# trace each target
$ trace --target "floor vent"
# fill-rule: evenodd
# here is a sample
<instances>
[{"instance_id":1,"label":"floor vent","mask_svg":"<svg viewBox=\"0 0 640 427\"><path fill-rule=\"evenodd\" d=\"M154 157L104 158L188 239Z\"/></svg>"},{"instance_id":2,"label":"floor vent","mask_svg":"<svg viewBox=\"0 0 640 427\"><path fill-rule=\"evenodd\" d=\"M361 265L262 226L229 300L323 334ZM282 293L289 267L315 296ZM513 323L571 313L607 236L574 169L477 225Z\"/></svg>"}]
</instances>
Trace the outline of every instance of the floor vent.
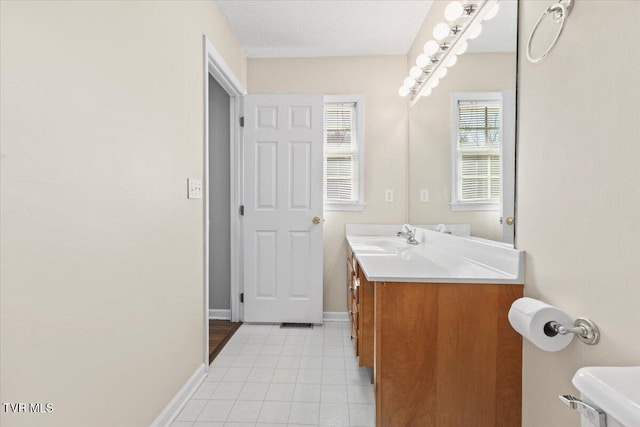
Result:
<instances>
[{"instance_id":1,"label":"floor vent","mask_svg":"<svg viewBox=\"0 0 640 427\"><path fill-rule=\"evenodd\" d=\"M293 328L297 329L302 328L307 328L312 329L314 324L310 323L290 323L284 322L286 323L281 323L280 328Z\"/></svg>"}]
</instances>

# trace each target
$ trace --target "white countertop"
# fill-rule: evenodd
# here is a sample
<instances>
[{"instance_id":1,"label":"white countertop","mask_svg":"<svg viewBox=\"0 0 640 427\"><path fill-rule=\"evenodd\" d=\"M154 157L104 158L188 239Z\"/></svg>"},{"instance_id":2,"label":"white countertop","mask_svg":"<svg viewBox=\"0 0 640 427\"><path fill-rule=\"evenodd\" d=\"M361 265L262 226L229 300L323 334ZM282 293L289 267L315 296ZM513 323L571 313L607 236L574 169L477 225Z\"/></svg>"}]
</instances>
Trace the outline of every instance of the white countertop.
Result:
<instances>
[{"instance_id":1,"label":"white countertop","mask_svg":"<svg viewBox=\"0 0 640 427\"><path fill-rule=\"evenodd\" d=\"M503 245L497 242L493 244L488 241L476 241L465 238L418 228L417 235L418 245L410 245L404 237L398 237L388 231L400 231L400 226L392 226L372 228L370 235L363 235L362 225L354 236L347 225L347 241L368 280L373 281L407 282L458 283L519 284L524 284L524 252Z\"/></svg>"}]
</instances>

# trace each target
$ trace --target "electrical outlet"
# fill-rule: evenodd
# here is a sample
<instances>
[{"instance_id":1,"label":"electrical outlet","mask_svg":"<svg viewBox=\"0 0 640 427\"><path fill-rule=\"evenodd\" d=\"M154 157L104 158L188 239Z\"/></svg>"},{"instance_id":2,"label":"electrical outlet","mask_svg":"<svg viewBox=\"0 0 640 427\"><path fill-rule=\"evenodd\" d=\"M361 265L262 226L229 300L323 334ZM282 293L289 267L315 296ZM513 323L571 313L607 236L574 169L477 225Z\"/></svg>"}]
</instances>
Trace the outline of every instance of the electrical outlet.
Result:
<instances>
[{"instance_id":1,"label":"electrical outlet","mask_svg":"<svg viewBox=\"0 0 640 427\"><path fill-rule=\"evenodd\" d=\"M390 203L392 203L394 200L394 191L392 190L386 190L385 193L385 202Z\"/></svg>"},{"instance_id":2,"label":"electrical outlet","mask_svg":"<svg viewBox=\"0 0 640 427\"><path fill-rule=\"evenodd\" d=\"M188 199L202 199L202 195L203 191L202 186L202 180L199 179L189 178L187 179L188 187Z\"/></svg>"},{"instance_id":3,"label":"electrical outlet","mask_svg":"<svg viewBox=\"0 0 640 427\"><path fill-rule=\"evenodd\" d=\"M421 203L425 203L429 201L428 189L421 189L420 192L420 201Z\"/></svg>"}]
</instances>

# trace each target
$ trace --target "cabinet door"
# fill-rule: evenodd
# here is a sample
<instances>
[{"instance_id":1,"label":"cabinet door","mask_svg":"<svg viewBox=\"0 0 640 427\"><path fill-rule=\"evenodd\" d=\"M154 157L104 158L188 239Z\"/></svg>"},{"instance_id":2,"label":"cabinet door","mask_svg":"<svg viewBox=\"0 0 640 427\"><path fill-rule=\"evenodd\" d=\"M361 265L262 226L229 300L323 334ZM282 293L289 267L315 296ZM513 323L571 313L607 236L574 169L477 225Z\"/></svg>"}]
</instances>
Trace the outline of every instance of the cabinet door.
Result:
<instances>
[{"instance_id":1,"label":"cabinet door","mask_svg":"<svg viewBox=\"0 0 640 427\"><path fill-rule=\"evenodd\" d=\"M512 302L522 295L522 287L514 285L473 284L375 283L376 328L375 333L375 371L377 426L381 426L507 427L520 426L521 400L521 337L510 328L506 314Z\"/></svg>"},{"instance_id":2,"label":"cabinet door","mask_svg":"<svg viewBox=\"0 0 640 427\"><path fill-rule=\"evenodd\" d=\"M413 426L432 426L455 427L436 423L436 348L438 312L438 285L427 283L395 283L375 282L375 373L376 425L380 427Z\"/></svg>"},{"instance_id":3,"label":"cabinet door","mask_svg":"<svg viewBox=\"0 0 640 427\"><path fill-rule=\"evenodd\" d=\"M352 251L348 248L347 265L347 284L346 288L347 306L347 310L350 311L353 303L353 293L355 276L354 272L353 263L353 255ZM352 321L351 316L349 316L349 320Z\"/></svg>"},{"instance_id":4,"label":"cabinet door","mask_svg":"<svg viewBox=\"0 0 640 427\"><path fill-rule=\"evenodd\" d=\"M360 284L358 291L358 295L359 327L359 347L358 351L359 357L359 366L373 367L374 357L374 283L368 280L362 271L359 276Z\"/></svg>"},{"instance_id":5,"label":"cabinet door","mask_svg":"<svg viewBox=\"0 0 640 427\"><path fill-rule=\"evenodd\" d=\"M358 320L359 316L358 312L358 308L354 300L350 308L351 326L351 336L354 341L354 345L356 356L359 356L359 339ZM357 284L357 279L355 283ZM357 285L356 288L357 290Z\"/></svg>"}]
</instances>

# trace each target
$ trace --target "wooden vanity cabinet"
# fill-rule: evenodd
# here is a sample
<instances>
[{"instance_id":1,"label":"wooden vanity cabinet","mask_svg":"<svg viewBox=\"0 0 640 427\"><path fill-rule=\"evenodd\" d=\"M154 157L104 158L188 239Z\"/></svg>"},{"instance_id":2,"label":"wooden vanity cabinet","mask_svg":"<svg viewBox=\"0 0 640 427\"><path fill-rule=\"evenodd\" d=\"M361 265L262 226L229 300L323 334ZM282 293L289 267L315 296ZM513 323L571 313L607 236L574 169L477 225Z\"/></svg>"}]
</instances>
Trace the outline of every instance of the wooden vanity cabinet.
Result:
<instances>
[{"instance_id":1,"label":"wooden vanity cabinet","mask_svg":"<svg viewBox=\"0 0 640 427\"><path fill-rule=\"evenodd\" d=\"M348 251L347 264L347 306L351 328L351 338L354 342L356 357L358 354L358 330L357 307L357 302L356 298L358 290L358 276L359 268L352 251L349 247Z\"/></svg>"},{"instance_id":2,"label":"wooden vanity cabinet","mask_svg":"<svg viewBox=\"0 0 640 427\"><path fill-rule=\"evenodd\" d=\"M351 338L353 339L360 366L373 367L374 357L374 283L367 280L365 275L353 255L352 251L348 248L347 271L347 303L351 324Z\"/></svg>"},{"instance_id":3,"label":"wooden vanity cabinet","mask_svg":"<svg viewBox=\"0 0 640 427\"><path fill-rule=\"evenodd\" d=\"M375 371L376 427L468 427L472 426L493 427L521 426L521 364L522 338L509 326L507 315L511 303L522 295L522 285L409 283L375 282Z\"/></svg>"},{"instance_id":4,"label":"wooden vanity cabinet","mask_svg":"<svg viewBox=\"0 0 640 427\"><path fill-rule=\"evenodd\" d=\"M374 367L374 316L375 312L374 299L374 282L368 281L361 268L358 268L358 279L359 284L358 289L358 348L357 352L359 357L359 366L370 367Z\"/></svg>"}]
</instances>

